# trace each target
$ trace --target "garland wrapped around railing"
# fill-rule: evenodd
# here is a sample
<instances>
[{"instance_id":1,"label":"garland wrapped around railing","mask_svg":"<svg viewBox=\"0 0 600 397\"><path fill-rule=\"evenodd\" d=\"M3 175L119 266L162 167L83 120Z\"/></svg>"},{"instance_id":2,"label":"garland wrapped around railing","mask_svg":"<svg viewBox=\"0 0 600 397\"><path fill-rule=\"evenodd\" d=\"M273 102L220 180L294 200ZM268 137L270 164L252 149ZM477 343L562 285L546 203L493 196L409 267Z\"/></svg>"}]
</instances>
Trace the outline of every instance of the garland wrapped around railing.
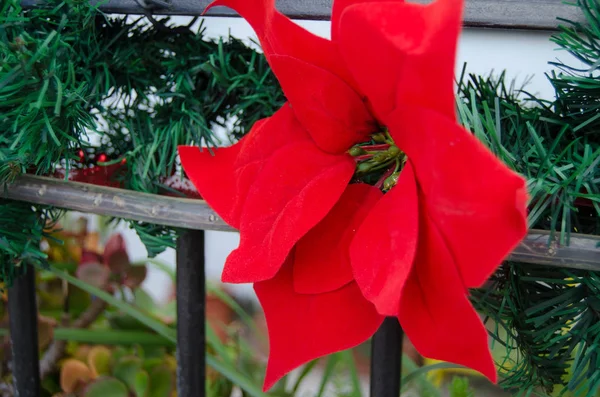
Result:
<instances>
[{"instance_id":1,"label":"garland wrapped around railing","mask_svg":"<svg viewBox=\"0 0 600 397\"><path fill-rule=\"evenodd\" d=\"M272 114L285 100L262 55L234 39L216 42L206 40L192 22L189 26L172 26L166 18L108 18L95 7L77 0L51 1L30 10L23 10L18 0L6 0L0 8L0 60L0 182L6 182L0 201L0 277L9 284L25 263L44 264L45 258L38 248L46 223L57 219L53 207L93 212L129 220L153 255L174 244L178 228L229 230L200 200L160 197L156 194L194 197L184 176L178 174L176 147L183 144L218 144L212 126L228 126L231 140L241 137L256 120ZM493 321L492 335L507 352L500 364L505 388L522 393L541 389L548 393L558 393L564 388L578 396L593 396L600 383L600 335L598 301L600 294L600 166L600 83L596 77L600 56L600 5L594 0L580 0L579 5L587 24L566 22L552 40L584 63L584 69L554 62L558 70L549 77L556 91L556 101L549 102L506 88L503 75L495 78L461 77L457 101L461 123L489 147L502 161L527 178L530 195L529 223L533 231L484 290L473 290L472 302ZM73 180L123 188L98 187L25 174L64 176ZM97 145L90 144L87 135L93 132L99 137Z\"/></svg>"}]
</instances>

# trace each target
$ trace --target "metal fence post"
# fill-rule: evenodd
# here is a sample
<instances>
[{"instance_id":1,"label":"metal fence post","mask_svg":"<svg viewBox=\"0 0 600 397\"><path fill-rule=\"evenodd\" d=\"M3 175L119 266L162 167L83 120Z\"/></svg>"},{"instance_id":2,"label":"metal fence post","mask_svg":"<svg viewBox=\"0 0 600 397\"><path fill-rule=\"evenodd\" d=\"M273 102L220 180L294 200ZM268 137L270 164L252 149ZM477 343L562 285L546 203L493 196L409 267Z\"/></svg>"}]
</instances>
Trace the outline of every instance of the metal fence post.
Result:
<instances>
[{"instance_id":1,"label":"metal fence post","mask_svg":"<svg viewBox=\"0 0 600 397\"><path fill-rule=\"evenodd\" d=\"M388 317L384 321L380 328L375 334L372 340L371 370L370 397L397 397L400 395L401 381L401 369L403 332L397 318L393 317Z\"/></svg>"},{"instance_id":2,"label":"metal fence post","mask_svg":"<svg viewBox=\"0 0 600 397\"><path fill-rule=\"evenodd\" d=\"M8 289L8 304L13 367L14 393L15 397L40 397L40 378L38 344L37 307L35 289L35 269L26 264L22 266L27 266L25 274L15 280L12 287Z\"/></svg>"},{"instance_id":3,"label":"metal fence post","mask_svg":"<svg viewBox=\"0 0 600 397\"><path fill-rule=\"evenodd\" d=\"M205 397L205 267L204 230L186 230L180 235L177 246L177 273L176 284L177 306L177 387L179 397Z\"/></svg>"}]
</instances>

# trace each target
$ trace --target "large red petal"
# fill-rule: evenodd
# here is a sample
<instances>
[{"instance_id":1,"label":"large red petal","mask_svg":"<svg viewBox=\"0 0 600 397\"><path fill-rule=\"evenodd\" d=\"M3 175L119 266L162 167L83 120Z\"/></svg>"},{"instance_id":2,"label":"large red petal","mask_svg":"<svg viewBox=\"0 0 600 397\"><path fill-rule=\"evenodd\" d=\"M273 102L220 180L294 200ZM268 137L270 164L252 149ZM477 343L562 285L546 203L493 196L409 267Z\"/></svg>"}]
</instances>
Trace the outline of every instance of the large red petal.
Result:
<instances>
[{"instance_id":1,"label":"large red petal","mask_svg":"<svg viewBox=\"0 0 600 397\"><path fill-rule=\"evenodd\" d=\"M226 6L232 8L248 21L257 34L268 61L272 55L284 55L300 59L306 62L325 69L345 79L350 79L348 70L341 60L337 46L328 40L313 34L304 29L276 10L275 5L275 0L216 0L208 6L207 10L215 6ZM278 68L272 67L275 74L279 74Z\"/></svg>"},{"instance_id":2,"label":"large red petal","mask_svg":"<svg viewBox=\"0 0 600 397\"><path fill-rule=\"evenodd\" d=\"M236 181L236 193L234 199L234 206L233 215L239 219L249 191L269 158L280 149L289 145L294 145L300 142L310 140L310 136L297 120L289 104L285 104L270 118L259 120L252 129L243 139L243 145L234 163L234 177Z\"/></svg>"},{"instance_id":3,"label":"large red petal","mask_svg":"<svg viewBox=\"0 0 600 397\"><path fill-rule=\"evenodd\" d=\"M243 139L244 145L236 161L236 168L240 168L256 162L261 162L272 155L275 151L288 144L303 140L309 139L309 135L296 118L294 113L289 103L286 103L270 117L256 122L249 133Z\"/></svg>"},{"instance_id":4,"label":"large red petal","mask_svg":"<svg viewBox=\"0 0 600 397\"><path fill-rule=\"evenodd\" d=\"M421 215L419 244L414 266L402 292L398 317L406 334L421 354L426 357L451 362L469 367L482 373L495 383L497 376L494 363L489 349L487 332L478 315L471 305L451 253L446 248L445 241L427 215Z\"/></svg>"},{"instance_id":5,"label":"large red petal","mask_svg":"<svg viewBox=\"0 0 600 397\"><path fill-rule=\"evenodd\" d=\"M310 137L297 120L289 104L285 104L273 116L257 121L248 134L237 143L230 147L209 149L190 146L182 146L178 148L184 170L201 195L222 219L233 227L238 228L241 212L247 196L248 191L269 157L284 146L296 144L301 141L309 141Z\"/></svg>"},{"instance_id":6,"label":"large red petal","mask_svg":"<svg viewBox=\"0 0 600 397\"><path fill-rule=\"evenodd\" d=\"M240 246L227 257L222 277L224 282L239 283L255 282L269 279L275 275L297 241L324 218L341 196L354 172L355 163L349 155L333 155L322 152L310 141L302 141L282 148L270 157L250 188L242 212L240 224Z\"/></svg>"},{"instance_id":7,"label":"large red petal","mask_svg":"<svg viewBox=\"0 0 600 397\"><path fill-rule=\"evenodd\" d=\"M381 198L382 194L380 190L366 184L350 184L336 205L320 223L308 232L296 245L294 263L294 288L297 293L314 294L329 292L337 289L353 281L352 268L350 264L349 247L356 231L375 203Z\"/></svg>"},{"instance_id":8,"label":"large red petal","mask_svg":"<svg viewBox=\"0 0 600 397\"><path fill-rule=\"evenodd\" d=\"M435 110L451 118L455 118L454 73L457 42L461 26L463 0L438 0L428 6L398 2L376 2L360 3L347 7L341 17L339 40L340 50L361 90L366 94L378 116L383 117L396 107L409 104L425 107Z\"/></svg>"},{"instance_id":9,"label":"large red petal","mask_svg":"<svg viewBox=\"0 0 600 397\"><path fill-rule=\"evenodd\" d=\"M332 153L340 153L349 149L353 144L365 140L367 136L375 131L376 124L360 97L340 78L325 70L295 58L283 56L273 56L270 63L279 70L278 77L286 96L292 105L293 110L300 121L306 128L317 145L325 151Z\"/></svg>"},{"instance_id":10,"label":"large red petal","mask_svg":"<svg viewBox=\"0 0 600 397\"><path fill-rule=\"evenodd\" d=\"M309 295L296 293L293 287L292 264L290 260L273 279L255 284L254 288L264 310L269 334L270 351L264 386L265 391L272 387L282 376L304 363L325 355L357 346L372 336L382 323L383 317L378 315L372 304L365 300L356 284L352 283L329 293Z\"/></svg>"},{"instance_id":11,"label":"large red petal","mask_svg":"<svg viewBox=\"0 0 600 397\"><path fill-rule=\"evenodd\" d=\"M419 210L418 205L417 186L411 166L409 162L401 172L397 185L390 190L373 208L358 230L350 246L350 255L352 268L355 279L365 297L374 304L380 314L391 316L396 315L403 287L412 267L416 250L418 234L418 218Z\"/></svg>"},{"instance_id":12,"label":"large red petal","mask_svg":"<svg viewBox=\"0 0 600 397\"><path fill-rule=\"evenodd\" d=\"M236 214L236 184L234 176L234 163L243 144L239 142L230 147L210 149L214 152L212 153L206 148L201 149L195 146L179 146L178 150L183 167L188 177L192 182L202 197L219 216L227 223L235 228L239 228L239 218Z\"/></svg>"},{"instance_id":13,"label":"large red petal","mask_svg":"<svg viewBox=\"0 0 600 397\"><path fill-rule=\"evenodd\" d=\"M427 212L440 231L454 258L466 287L478 287L487 279L526 234L526 189L524 179L512 171L498 159L470 133L452 121L434 111L407 106L400 108L385 121L396 143L409 157L414 167L418 183L423 195Z\"/></svg>"}]
</instances>

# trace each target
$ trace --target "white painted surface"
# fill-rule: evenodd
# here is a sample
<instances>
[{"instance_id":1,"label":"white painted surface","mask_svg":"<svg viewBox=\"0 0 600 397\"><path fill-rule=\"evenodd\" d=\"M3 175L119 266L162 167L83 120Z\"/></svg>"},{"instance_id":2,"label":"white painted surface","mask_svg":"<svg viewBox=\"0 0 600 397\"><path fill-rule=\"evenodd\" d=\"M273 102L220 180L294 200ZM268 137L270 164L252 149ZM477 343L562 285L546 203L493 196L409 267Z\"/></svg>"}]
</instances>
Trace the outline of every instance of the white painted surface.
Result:
<instances>
[{"instance_id":1,"label":"white painted surface","mask_svg":"<svg viewBox=\"0 0 600 397\"><path fill-rule=\"evenodd\" d=\"M493 71L497 73L507 68L509 78L521 83L529 77L533 76L528 89L531 93L538 94L550 99L553 92L543 73L551 70L547 62L558 57L565 59L571 56L564 52L556 52L556 46L549 41L550 34L542 32L508 31L477 29L469 29L464 31L460 40L457 71L461 71L463 63L467 62L468 72L486 75ZM207 278L218 282L223 264L229 252L237 246L239 239L236 233L216 232L207 232L206 242L207 264ZM239 18L209 18L204 21L207 36L214 38L230 35L245 40L249 43L257 38L247 23ZM161 300L166 298L171 291L168 286L168 278L158 270L152 269L144 285L152 295ZM145 249L133 231L124 229L124 232L132 259L140 259L146 256ZM303 21L299 23L316 34L329 37L329 22L321 21ZM253 292L250 285L231 286L231 290L238 296L253 297ZM168 250L158 258L174 266L175 256L173 250ZM190 19L183 17L174 17L175 21L186 23Z\"/></svg>"}]
</instances>

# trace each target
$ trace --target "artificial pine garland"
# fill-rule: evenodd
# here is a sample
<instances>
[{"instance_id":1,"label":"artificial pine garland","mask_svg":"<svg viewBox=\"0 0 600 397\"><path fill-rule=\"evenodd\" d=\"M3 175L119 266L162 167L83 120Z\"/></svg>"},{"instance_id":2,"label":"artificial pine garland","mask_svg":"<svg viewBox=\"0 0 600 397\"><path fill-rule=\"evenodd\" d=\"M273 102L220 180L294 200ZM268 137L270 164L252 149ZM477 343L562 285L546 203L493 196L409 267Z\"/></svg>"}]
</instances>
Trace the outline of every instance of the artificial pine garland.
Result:
<instances>
[{"instance_id":1,"label":"artificial pine garland","mask_svg":"<svg viewBox=\"0 0 600 397\"><path fill-rule=\"evenodd\" d=\"M108 18L84 0L52 1L34 10L22 10L17 0L3 0L0 10L0 178L4 183L24 172L50 175L61 169L69 173L126 162L112 181L125 188L151 193L183 194L168 183L176 171L176 147L181 144L218 144L210 127L233 120L232 139L240 138L256 120L272 114L285 100L263 57L234 38L226 42L205 41L200 28L170 26L167 18L159 20ZM531 201L529 219L530 227L555 231L559 243L568 245L570 232L600 235L600 134L600 84L595 75L600 58L600 6L595 0L581 0L579 4L590 25L566 23L552 40L587 65L579 69L560 63L553 63L559 70L548 76L556 91L556 100L549 102L506 87L503 76L494 79L470 76L461 80L458 105L461 122L512 168L527 177ZM600 383L600 326L600 273L508 263L490 281L490 289L473 291L472 302L496 324L491 333L510 352L502 365L503 385L514 393L540 390L557 393L565 386L579 396L593 396ZM51 209L3 200L0 204L0 277L9 284L24 262L42 263L46 260L38 248L46 220L57 219ZM177 232L173 229L131 222L153 255L172 245ZM88 145L86 137L91 131L101 134L100 145Z\"/></svg>"},{"instance_id":2,"label":"artificial pine garland","mask_svg":"<svg viewBox=\"0 0 600 397\"><path fill-rule=\"evenodd\" d=\"M218 144L211 127L233 120L232 136L239 136L249 125L273 111L283 98L263 57L236 39L216 42L205 40L202 27L171 25L167 17L148 23L147 19L110 18L86 1L50 1L35 9L23 10L19 1L4 0L0 9L0 131L0 181L9 181L23 171L45 175L54 174L57 170L75 180L115 185L143 192L184 195L168 186L169 178L175 173L177 145L195 143ZM174 244L176 232L172 229L130 221L153 257ZM2 261L4 281L10 283L21 257L29 257L44 263L44 254L30 250L37 244L30 244L25 251L0 250L8 258ZM1 201L0 218L22 218L23 204ZM13 229L9 223L0 225L2 239L26 237L20 227ZM90 145L87 138L92 133L100 134L100 145ZM128 165L123 167L114 166L124 162Z\"/></svg>"},{"instance_id":3,"label":"artificial pine garland","mask_svg":"<svg viewBox=\"0 0 600 397\"><path fill-rule=\"evenodd\" d=\"M557 92L555 101L542 101L523 91L518 92L508 89L502 81L472 76L460 87L465 106L458 105L462 120L506 163L527 177L531 199L529 221L531 227L556 231L555 239L561 244L568 244L570 232L600 235L600 135L598 131L600 115L600 85L596 76L600 54L600 4L593 0L583 0L578 3L587 18L588 26L567 21L551 39L585 64L586 68L578 69L559 62L551 63L560 69L547 77ZM551 268L520 263L508 262L492 278L486 290L473 291L472 298L475 305L493 321L492 335L507 351L501 370L503 387L515 394L525 394L540 390L557 395L570 392L577 396L595 396L600 386L600 364L598 360L600 335L600 272Z\"/></svg>"}]
</instances>

